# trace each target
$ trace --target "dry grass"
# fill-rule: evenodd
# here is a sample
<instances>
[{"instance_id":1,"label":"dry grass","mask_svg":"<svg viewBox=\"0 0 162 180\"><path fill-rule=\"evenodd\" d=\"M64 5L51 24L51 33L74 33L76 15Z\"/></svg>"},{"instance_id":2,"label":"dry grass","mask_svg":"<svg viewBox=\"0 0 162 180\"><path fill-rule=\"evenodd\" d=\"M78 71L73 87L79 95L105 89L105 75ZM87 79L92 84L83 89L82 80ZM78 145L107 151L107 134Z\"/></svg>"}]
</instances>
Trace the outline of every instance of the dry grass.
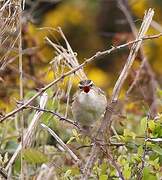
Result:
<instances>
[{"instance_id":1,"label":"dry grass","mask_svg":"<svg viewBox=\"0 0 162 180\"><path fill-rule=\"evenodd\" d=\"M151 36L145 36L154 15L154 11L151 9L146 13L142 24L136 39L127 43L116 47L112 47L109 49L104 51L98 52L93 56L87 59L80 65L77 58L77 53L73 51L67 39L61 29L43 28L41 29L50 31L50 33L58 33L64 41L65 47L56 42L52 42L48 37L45 37L46 42L53 47L56 55L49 65L51 66L54 74L54 80L41 89L33 96L24 103L23 74L23 65L22 32L22 11L24 8L25 0L22 2L23 6L15 1L8 0L1 2L0 16L1 18L0 32L1 54L1 66L0 70L3 71L10 63L19 59L19 89L20 99L19 106L9 113L0 118L0 122L3 122L9 118L20 113L21 132L21 141L5 168L5 173L8 172L8 176L10 177L12 173L12 166L21 151L21 165L22 169L20 178L23 179L24 177L26 165L23 160L23 149L31 147L32 143L35 139L36 134L40 129L40 123L43 113L50 113L58 118L58 119L74 125L79 129L80 126L68 118L70 113L70 101L72 88L74 79L81 80L88 78L83 69L86 65L101 57L109 54L119 49L132 45L127 61L115 85L111 99L111 103L112 109L114 109L124 83L128 75L137 53L143 42L141 41L155 38L159 38L162 34ZM111 155L109 149L104 149L95 142L92 147L90 157L88 157L84 166L82 179L88 179L100 149L104 155L105 154L110 161L112 165L117 171L120 178L124 179L123 175L118 164ZM48 133L52 135L68 154L77 162L76 165L80 168L81 161L78 157L63 141L53 130L44 124L41 125ZM110 133L112 112L107 109L103 120L99 129L99 138L105 140L105 143L107 143L102 134L108 130ZM49 179L54 176L57 179L54 168L45 165L39 169L37 179ZM57 107L56 112L51 112L53 111L44 108L48 101L48 96L46 92L49 89L53 89L54 95L49 98L53 98L53 104L57 103ZM36 111L27 128L24 128L24 118L23 114L25 109L29 108ZM35 107L31 105L32 102L40 96L39 107ZM62 98L66 107L62 108ZM117 133L113 127L114 133Z\"/></svg>"}]
</instances>

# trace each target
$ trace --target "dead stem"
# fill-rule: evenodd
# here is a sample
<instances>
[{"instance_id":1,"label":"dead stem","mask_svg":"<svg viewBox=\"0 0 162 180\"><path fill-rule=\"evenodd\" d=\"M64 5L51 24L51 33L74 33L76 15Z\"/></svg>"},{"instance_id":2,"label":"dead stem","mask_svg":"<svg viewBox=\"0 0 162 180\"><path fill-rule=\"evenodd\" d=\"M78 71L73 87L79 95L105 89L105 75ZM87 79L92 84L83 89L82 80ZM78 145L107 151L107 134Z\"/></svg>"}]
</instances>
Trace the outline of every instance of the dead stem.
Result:
<instances>
[{"instance_id":1,"label":"dead stem","mask_svg":"<svg viewBox=\"0 0 162 180\"><path fill-rule=\"evenodd\" d=\"M146 13L143 20L141 27L138 34L137 39L141 39L141 40L133 44L133 45L130 50L130 52L124 67L114 87L111 100L111 105L112 109L115 109L116 105L116 103L120 94L121 89L127 77L131 67L134 61L136 55L142 43L142 39L147 31L149 27L152 20L153 14L154 16L154 11L151 9L149 9ZM96 160L98 154L99 148L95 143L91 150L90 156L87 161L87 162L84 167L83 171L82 180L87 180L91 173L92 168L94 163ZM110 111L107 109L105 113L105 115L102 121L100 126L98 135L99 139L102 139L105 134L107 134L109 139L110 135L110 131L112 118L112 111Z\"/></svg>"},{"instance_id":2,"label":"dead stem","mask_svg":"<svg viewBox=\"0 0 162 180\"><path fill-rule=\"evenodd\" d=\"M12 116L20 111L32 102L44 92L51 87L61 81L66 77L74 73L85 66L89 63L90 63L95 60L107 55L115 51L126 47L132 44L139 42L143 40L147 40L154 39L158 38L162 36L162 33L160 33L155 35L149 36L145 36L121 45L114 47L113 45L113 47L109 49L104 51L98 52L94 55L91 57L87 59L81 64L75 68L65 73L47 85L43 88L36 94L25 103L21 106L19 108L15 109L1 118L0 119L0 123L7 119L8 118Z\"/></svg>"},{"instance_id":3,"label":"dead stem","mask_svg":"<svg viewBox=\"0 0 162 180\"><path fill-rule=\"evenodd\" d=\"M69 147L63 142L61 138L57 136L57 135L54 131L44 124L42 122L41 127L43 128L49 132L56 140L63 148L66 152L68 152L70 156L74 159L76 163L81 163L81 161L79 159Z\"/></svg>"}]
</instances>

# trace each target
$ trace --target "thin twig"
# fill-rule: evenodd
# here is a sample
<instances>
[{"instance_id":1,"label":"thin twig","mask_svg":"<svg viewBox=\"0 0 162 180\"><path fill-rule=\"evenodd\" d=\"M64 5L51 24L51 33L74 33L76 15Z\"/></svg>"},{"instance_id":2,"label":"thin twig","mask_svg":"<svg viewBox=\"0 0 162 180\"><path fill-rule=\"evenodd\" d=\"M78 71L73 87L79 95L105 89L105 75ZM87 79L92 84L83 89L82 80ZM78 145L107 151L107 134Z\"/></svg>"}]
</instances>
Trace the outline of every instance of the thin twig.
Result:
<instances>
[{"instance_id":1,"label":"thin twig","mask_svg":"<svg viewBox=\"0 0 162 180\"><path fill-rule=\"evenodd\" d=\"M18 3L19 6L17 7L19 8L18 15L19 33L19 81L20 97L20 101L23 101L23 61L22 57L23 59L22 52L22 13L21 0ZM22 145L21 154L21 179L24 179L23 157L23 146L24 142L23 141L24 137L23 139L24 129L24 120L23 111L24 110L20 111L20 116L21 132L21 141Z\"/></svg>"},{"instance_id":2,"label":"thin twig","mask_svg":"<svg viewBox=\"0 0 162 180\"><path fill-rule=\"evenodd\" d=\"M156 30L160 32L162 32L162 25L157 22L154 20L151 22L151 26Z\"/></svg>"},{"instance_id":3,"label":"thin twig","mask_svg":"<svg viewBox=\"0 0 162 180\"><path fill-rule=\"evenodd\" d=\"M22 0L22 8L24 11L25 7L25 0Z\"/></svg>"},{"instance_id":4,"label":"thin twig","mask_svg":"<svg viewBox=\"0 0 162 180\"><path fill-rule=\"evenodd\" d=\"M124 82L128 75L130 69L132 65L136 55L142 43L142 40L136 43L135 42L131 48L130 53L128 57L127 61L118 79L113 90L112 97L112 102L117 100L119 96L121 88ZM152 20L153 14L154 16L154 11L150 9L148 12L149 13L145 15L144 20L141 26L141 28L139 32L138 37L137 39L141 39L147 31L149 27Z\"/></svg>"},{"instance_id":5,"label":"thin twig","mask_svg":"<svg viewBox=\"0 0 162 180\"><path fill-rule=\"evenodd\" d=\"M138 81L140 77L142 71L146 72L146 73L150 80L150 84L146 85L148 86L148 90L151 92L152 100L151 104L149 104L151 107L151 116L154 117L156 115L157 111L157 105L156 100L157 102L156 91L156 87L158 86L158 82L156 80L154 76L154 74L151 68L147 59L147 56L145 55L143 47L141 46L139 50L140 58L141 56L142 63L139 69L133 82L129 88L127 92L128 95L132 90L134 87L138 85ZM130 26L132 33L135 39L137 36L137 29L134 22L130 12L127 6L126 7L126 2L128 5L128 0L117 0L119 7L125 16ZM141 89L141 94L143 94L143 92ZM152 20L151 24L151 26L153 22ZM144 99L146 99L145 96Z\"/></svg>"},{"instance_id":6,"label":"thin twig","mask_svg":"<svg viewBox=\"0 0 162 180\"><path fill-rule=\"evenodd\" d=\"M8 176L7 173L3 167L0 167L0 175L3 176L4 179L7 179Z\"/></svg>"},{"instance_id":7,"label":"thin twig","mask_svg":"<svg viewBox=\"0 0 162 180\"><path fill-rule=\"evenodd\" d=\"M32 119L28 128L23 136L24 140L23 138L23 148L30 147L31 144L33 140L35 131L39 123L39 120L41 116L43 113L43 111L36 111L35 115L34 113L33 119ZM22 143L20 143L17 148L7 165L5 169L7 171L8 171L10 167L11 167L15 160L17 156L20 152L22 149ZM43 93L40 99L40 107L42 110L45 106L47 102L48 97L47 94L48 93Z\"/></svg>"},{"instance_id":8,"label":"thin twig","mask_svg":"<svg viewBox=\"0 0 162 180\"><path fill-rule=\"evenodd\" d=\"M103 146L113 146L118 147L127 145L124 143L115 143L109 142L111 143L101 143L103 144L99 143ZM89 145L86 145L80 146L76 148L78 150L84 148L88 148L93 146L95 144L93 143ZM160 141L160 140L158 141L159 143ZM162 138L161 140L162 141ZM148 139L148 141L149 141L149 140Z\"/></svg>"},{"instance_id":9,"label":"thin twig","mask_svg":"<svg viewBox=\"0 0 162 180\"><path fill-rule=\"evenodd\" d=\"M56 140L63 148L64 150L68 152L71 157L78 163L80 163L80 160L68 146L63 142L61 138L59 138L55 132L50 128L44 124L42 123L41 122L41 127L47 130Z\"/></svg>"},{"instance_id":10,"label":"thin twig","mask_svg":"<svg viewBox=\"0 0 162 180\"><path fill-rule=\"evenodd\" d=\"M147 151L147 146L148 132L148 126L149 116L147 116L146 122L145 135L144 139L145 139L143 147L143 154L141 160L142 158L142 163L139 174L138 173L137 180L141 180L143 176L143 170L145 166L145 158Z\"/></svg>"},{"instance_id":11,"label":"thin twig","mask_svg":"<svg viewBox=\"0 0 162 180\"><path fill-rule=\"evenodd\" d=\"M69 119L54 111L46 109L41 109L43 108L27 105L29 106L24 107L27 108L34 109L38 111L43 111L45 113L50 113L57 117L58 117L59 120L64 121L70 124L75 126L76 127L80 130L81 130L81 128L78 123L73 121L74 120Z\"/></svg>"},{"instance_id":12,"label":"thin twig","mask_svg":"<svg viewBox=\"0 0 162 180\"><path fill-rule=\"evenodd\" d=\"M51 87L56 84L60 81L64 79L66 77L74 73L89 63L93 61L109 54L116 50L118 50L126 47L130 45L138 42L143 40L147 40L154 39L158 38L162 36L162 33L159 33L159 34L148 36L142 37L124 44L114 47L114 46L111 48L105 51L98 52L94 55L91 57L87 59L81 64L75 68L69 71L64 74L47 85L43 88L36 94L25 103L21 106L19 108L15 109L7 114L1 118L0 119L0 123L4 121L6 119L12 116L20 111L32 102L44 92Z\"/></svg>"},{"instance_id":13,"label":"thin twig","mask_svg":"<svg viewBox=\"0 0 162 180\"><path fill-rule=\"evenodd\" d=\"M162 142L162 138L145 138L145 141L150 142L154 142L161 143Z\"/></svg>"},{"instance_id":14,"label":"thin twig","mask_svg":"<svg viewBox=\"0 0 162 180\"><path fill-rule=\"evenodd\" d=\"M152 20L153 14L154 16L154 11L151 9L149 9L145 15L140 29L136 40L141 39L140 41L135 42L131 48L127 61L114 87L111 100L111 106L113 110L116 106L116 103L120 94L121 89L127 77L134 60L137 53L141 45L142 41L143 38L149 27ZM91 173L91 170L96 159L98 154L99 149L95 143L91 151L90 156L87 161L84 167L83 171L82 180L87 180ZM98 135L100 139L101 138L106 134L106 129L108 132L108 136L109 138L112 116L112 111L109 111L108 107L100 126Z\"/></svg>"},{"instance_id":15,"label":"thin twig","mask_svg":"<svg viewBox=\"0 0 162 180\"><path fill-rule=\"evenodd\" d=\"M19 56L19 53L18 55L14 55L16 56L9 58L11 59L6 60L8 61L6 62L0 67L0 71L3 72L7 66L14 62ZM35 53L39 48L37 47L33 47L31 48L23 49L21 52L20 50L18 51L22 53L22 55L28 55L29 54L30 55ZM10 53L11 53L13 49L16 53L17 51L18 50L14 48L10 48Z\"/></svg>"},{"instance_id":16,"label":"thin twig","mask_svg":"<svg viewBox=\"0 0 162 180\"><path fill-rule=\"evenodd\" d=\"M106 151L103 146L100 146L100 147L102 151L106 156L109 161L111 162L112 166L115 166L113 167L117 170L119 178L119 179L124 180L125 180L125 179L122 172L121 168L116 161L109 152Z\"/></svg>"},{"instance_id":17,"label":"thin twig","mask_svg":"<svg viewBox=\"0 0 162 180\"><path fill-rule=\"evenodd\" d=\"M43 82L41 81L37 78L27 73L26 74L23 70L23 77L24 77L35 82L36 84L42 87L44 86ZM19 73L18 69L14 66L9 64L8 66L8 70L9 69L15 73Z\"/></svg>"},{"instance_id":18,"label":"thin twig","mask_svg":"<svg viewBox=\"0 0 162 180\"><path fill-rule=\"evenodd\" d=\"M79 67L79 64L77 60L73 51L70 46L67 42L68 42L63 34L62 30L61 33L61 34L65 41L67 45L67 50L61 46L58 46L58 45L54 43L47 37L45 39L59 54L59 56L63 56L61 57L65 59L65 61L64 61L67 66L71 69L76 68L78 65ZM83 70L82 69L81 67L77 72L76 75L78 75L79 78L83 80L83 79L87 79L87 78Z\"/></svg>"}]
</instances>

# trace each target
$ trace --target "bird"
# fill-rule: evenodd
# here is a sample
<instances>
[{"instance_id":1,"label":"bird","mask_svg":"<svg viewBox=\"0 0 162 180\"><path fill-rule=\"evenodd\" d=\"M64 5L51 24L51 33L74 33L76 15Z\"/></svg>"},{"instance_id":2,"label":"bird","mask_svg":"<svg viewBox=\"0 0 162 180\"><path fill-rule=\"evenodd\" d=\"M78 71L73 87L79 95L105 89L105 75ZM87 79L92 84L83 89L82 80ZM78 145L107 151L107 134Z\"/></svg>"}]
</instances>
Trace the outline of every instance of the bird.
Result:
<instances>
[{"instance_id":1,"label":"bird","mask_svg":"<svg viewBox=\"0 0 162 180\"><path fill-rule=\"evenodd\" d=\"M87 128L93 126L94 123L98 120L100 120L106 109L107 104L107 100L105 95L104 93L99 87L95 86L95 85L92 80L83 80L79 82L78 87L79 87L73 98L72 107L72 114L75 121L79 123L82 127L86 129Z\"/></svg>"}]
</instances>

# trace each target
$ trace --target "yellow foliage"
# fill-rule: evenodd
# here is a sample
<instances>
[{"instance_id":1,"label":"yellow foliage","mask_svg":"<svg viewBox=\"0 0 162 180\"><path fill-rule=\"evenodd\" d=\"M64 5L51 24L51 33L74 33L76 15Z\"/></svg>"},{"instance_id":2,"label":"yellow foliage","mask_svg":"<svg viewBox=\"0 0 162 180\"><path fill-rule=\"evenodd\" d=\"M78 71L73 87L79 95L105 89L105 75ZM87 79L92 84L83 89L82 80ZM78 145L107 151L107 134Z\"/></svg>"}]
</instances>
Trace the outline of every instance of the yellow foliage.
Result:
<instances>
[{"instance_id":1,"label":"yellow foliage","mask_svg":"<svg viewBox=\"0 0 162 180\"><path fill-rule=\"evenodd\" d=\"M95 84L100 87L104 87L106 83L107 86L110 82L110 80L106 73L102 71L103 70L96 68L98 67L94 67L90 69L89 68L88 74L88 78L94 81Z\"/></svg>"},{"instance_id":2,"label":"yellow foliage","mask_svg":"<svg viewBox=\"0 0 162 180\"><path fill-rule=\"evenodd\" d=\"M125 109L128 111L134 109L136 105L134 102L130 102L125 104Z\"/></svg>"},{"instance_id":3,"label":"yellow foliage","mask_svg":"<svg viewBox=\"0 0 162 180\"><path fill-rule=\"evenodd\" d=\"M133 2L131 7L135 15L142 17L143 17L143 10L146 9L147 4L147 0L139 0L141 1L137 0L139 1L136 0L134 3Z\"/></svg>"},{"instance_id":4,"label":"yellow foliage","mask_svg":"<svg viewBox=\"0 0 162 180\"><path fill-rule=\"evenodd\" d=\"M61 26L66 24L66 22L71 23L75 25L80 24L80 22L84 20L83 15L79 10L78 8L71 4L70 6L66 6L68 5L65 3L58 8L54 10L47 13L44 19L44 21L43 26L52 27L56 27ZM62 12L64 13L59 13ZM73 6L75 7L72 7Z\"/></svg>"},{"instance_id":5,"label":"yellow foliage","mask_svg":"<svg viewBox=\"0 0 162 180\"><path fill-rule=\"evenodd\" d=\"M37 31L35 25L31 24L33 23L28 23L28 33L29 35L33 35L37 33Z\"/></svg>"}]
</instances>

